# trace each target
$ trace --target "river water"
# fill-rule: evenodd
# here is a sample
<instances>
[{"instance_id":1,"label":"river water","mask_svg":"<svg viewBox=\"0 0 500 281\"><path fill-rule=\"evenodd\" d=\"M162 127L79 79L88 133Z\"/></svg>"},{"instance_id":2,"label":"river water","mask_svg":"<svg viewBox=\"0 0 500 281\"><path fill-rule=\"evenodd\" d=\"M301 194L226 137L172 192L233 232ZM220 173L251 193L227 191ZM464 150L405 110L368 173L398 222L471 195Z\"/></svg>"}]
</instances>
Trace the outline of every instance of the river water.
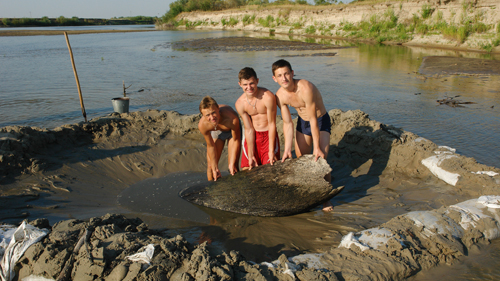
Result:
<instances>
[{"instance_id":1,"label":"river water","mask_svg":"<svg viewBox=\"0 0 500 281\"><path fill-rule=\"evenodd\" d=\"M255 68L260 79L259 85L275 91L279 88L272 79L271 64L285 54L293 67L297 78L303 78L312 81L322 93L327 109L339 108L343 110L359 109L369 114L372 119L399 127L431 140L439 145L446 145L457 149L457 153L474 158L481 163L500 168L500 76L452 76L424 79L417 73L424 56L439 55L500 59L485 54L396 46L355 45L334 40L329 43L353 46L336 50L337 56L294 56L316 53L321 51L301 51L219 52L203 53L175 50L170 47L172 42L191 39L236 36L260 36L252 33L221 31L152 31L146 32L69 35L88 119L108 114L113 111L111 99L123 95L123 81L127 88L131 111L151 109L172 110L187 114L197 113L199 102L204 95L211 95L221 104L233 105L240 93L237 75L241 68L248 66ZM0 127L11 125L23 125L52 128L65 124L83 121L75 80L65 38L61 36L38 36L0 37ZM500 278L498 251L500 242L494 241L493 246L458 265L460 269L454 268L427 273L420 280L441 278L491 280ZM435 100L457 96L459 100L476 102L458 109L438 104ZM301 222L295 216L287 222L293 225ZM92 27L97 28L130 29L130 27ZM270 223L278 229L284 226Z\"/></svg>"}]
</instances>

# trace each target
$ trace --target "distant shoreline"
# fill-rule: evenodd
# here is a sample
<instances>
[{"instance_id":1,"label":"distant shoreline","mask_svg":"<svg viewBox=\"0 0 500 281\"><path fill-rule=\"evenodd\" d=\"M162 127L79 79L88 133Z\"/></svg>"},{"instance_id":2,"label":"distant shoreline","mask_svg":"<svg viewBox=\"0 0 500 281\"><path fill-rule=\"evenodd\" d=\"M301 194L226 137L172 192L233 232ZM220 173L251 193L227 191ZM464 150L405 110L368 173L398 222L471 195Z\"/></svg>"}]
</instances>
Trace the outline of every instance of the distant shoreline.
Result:
<instances>
[{"instance_id":1,"label":"distant shoreline","mask_svg":"<svg viewBox=\"0 0 500 281\"><path fill-rule=\"evenodd\" d=\"M153 29L143 30L138 29L128 30L4 30L0 29L0 36L25 36L48 35L62 35L65 31L68 34L79 34L102 33L111 33L132 32L143 32L150 31L148 32L157 31Z\"/></svg>"}]
</instances>

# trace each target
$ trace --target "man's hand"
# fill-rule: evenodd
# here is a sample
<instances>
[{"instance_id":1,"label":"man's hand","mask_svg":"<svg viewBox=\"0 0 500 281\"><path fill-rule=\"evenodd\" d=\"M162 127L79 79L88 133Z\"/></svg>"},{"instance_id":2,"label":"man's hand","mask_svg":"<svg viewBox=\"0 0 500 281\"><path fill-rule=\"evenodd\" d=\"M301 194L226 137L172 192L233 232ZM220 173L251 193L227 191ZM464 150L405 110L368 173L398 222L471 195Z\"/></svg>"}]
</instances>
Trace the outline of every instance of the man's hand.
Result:
<instances>
[{"instance_id":1,"label":"man's hand","mask_svg":"<svg viewBox=\"0 0 500 281\"><path fill-rule=\"evenodd\" d=\"M238 167L237 169L236 165L229 165L229 171L231 175L235 175L238 171Z\"/></svg>"},{"instance_id":2,"label":"man's hand","mask_svg":"<svg viewBox=\"0 0 500 281\"><path fill-rule=\"evenodd\" d=\"M270 151L268 155L270 165L273 165L274 162L278 161L277 157L276 156L273 152Z\"/></svg>"},{"instance_id":3,"label":"man's hand","mask_svg":"<svg viewBox=\"0 0 500 281\"><path fill-rule=\"evenodd\" d=\"M314 157L315 155L315 160L316 162L319 158L320 157L324 159L325 159L325 156L323 152L319 149L314 149L313 152Z\"/></svg>"},{"instance_id":4,"label":"man's hand","mask_svg":"<svg viewBox=\"0 0 500 281\"><path fill-rule=\"evenodd\" d=\"M257 161L255 157L256 156L251 156L253 157L249 157L248 162L249 166L249 170L250 170L254 167L257 167L258 165Z\"/></svg>"},{"instance_id":5,"label":"man's hand","mask_svg":"<svg viewBox=\"0 0 500 281\"><path fill-rule=\"evenodd\" d=\"M219 169L217 167L214 169L212 169L213 180L215 181L219 178L221 178L221 174Z\"/></svg>"},{"instance_id":6,"label":"man's hand","mask_svg":"<svg viewBox=\"0 0 500 281\"><path fill-rule=\"evenodd\" d=\"M288 158L292 159L292 156L291 151L285 151L283 154L283 156L281 162L283 162Z\"/></svg>"}]
</instances>

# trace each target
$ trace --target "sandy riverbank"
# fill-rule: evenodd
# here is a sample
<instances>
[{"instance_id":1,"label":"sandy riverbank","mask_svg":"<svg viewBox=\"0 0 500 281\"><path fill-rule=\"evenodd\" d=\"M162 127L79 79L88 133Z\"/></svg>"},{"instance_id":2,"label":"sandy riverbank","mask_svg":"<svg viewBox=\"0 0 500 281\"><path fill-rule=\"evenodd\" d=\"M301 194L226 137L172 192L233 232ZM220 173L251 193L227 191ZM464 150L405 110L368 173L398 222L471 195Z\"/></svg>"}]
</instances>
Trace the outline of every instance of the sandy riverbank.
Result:
<instances>
[{"instance_id":1,"label":"sandy riverbank","mask_svg":"<svg viewBox=\"0 0 500 281\"><path fill-rule=\"evenodd\" d=\"M476 200L483 195L500 195L500 176L484 172L500 172L500 169L479 164L474 159L461 156L409 132L371 120L362 111L329 111L332 121L331 152L327 160L332 165L333 186L345 185L345 189L336 199L334 213L316 216L314 212L273 221L241 217L222 220L206 228L206 238L194 243L183 236L173 236L168 224L152 230L141 219L125 218L119 215L103 215L109 211L131 213L116 204L116 197L130 185L152 177L161 177L177 171L205 171L205 144L195 128L200 115L180 115L174 112L152 110L121 115L116 113L84 123L63 126L52 130L16 126L2 128L0 132L2 156L0 163L2 190L5 207L1 212L3 221L16 222L25 217L31 220L44 217L51 218L52 232L40 242L28 249L16 269L21 278L33 274L53 278L57 276L83 229L92 230L87 254L83 249L76 259L72 273L74 278L103 278L107 280L130 280L147 278L202 279L209 276L222 280L269 279L290 280L292 274L300 280L312 280L317 278L355 280L362 277L371 280L400 279L440 264L450 263L496 238L497 209L489 209ZM252 264L243 251L237 254L228 242L240 239L232 236L237 231L243 231L253 249L258 245L270 253L268 263ZM276 233L287 234L272 247L258 237L262 236L258 228L274 234L271 225L293 219L292 228L281 227ZM155 248L150 267L144 268L125 257L152 243ZM293 251L283 251L282 243L297 236L321 242L313 242L315 250L300 245ZM469 211L471 205L489 216L478 219ZM214 229L225 229L224 237L214 236ZM37 220L34 224L47 228L49 221ZM312 232L307 222L315 221L318 231ZM371 241L367 236L377 237L381 244ZM60 217L74 218L56 224ZM473 200L466 207L456 203ZM489 206L497 204L494 197Z\"/></svg>"},{"instance_id":2,"label":"sandy riverbank","mask_svg":"<svg viewBox=\"0 0 500 281\"><path fill-rule=\"evenodd\" d=\"M271 7L249 6L239 9L209 12L198 11L181 13L175 19L184 23L176 28L182 29L186 28L203 29L252 31L268 35L272 33L295 37L317 37L324 41L331 39L350 39L351 31L343 28L347 25L354 25L362 21L369 22L374 26L374 21L386 20L392 13L397 19L398 23L411 23L417 18L430 26L441 20L450 24L460 24L466 19L472 22L478 21L490 27L487 32L470 35L464 42L459 42L455 39L430 30L424 34L417 32L410 34L411 39L402 45L453 49L457 50L486 52L482 46L492 45L497 35L496 26L500 21L500 2L492 0L463 1L459 0L439 1L428 1L410 0L408 1L364 1L354 4L344 4L321 6L277 6ZM423 18L424 10L432 12L428 18ZM500 46L493 47L490 52L500 52ZM366 40L362 38L354 38L355 41ZM167 27L157 26L157 28L169 28ZM386 44L393 44L389 40ZM268 21L272 18L272 22Z\"/></svg>"}]
</instances>

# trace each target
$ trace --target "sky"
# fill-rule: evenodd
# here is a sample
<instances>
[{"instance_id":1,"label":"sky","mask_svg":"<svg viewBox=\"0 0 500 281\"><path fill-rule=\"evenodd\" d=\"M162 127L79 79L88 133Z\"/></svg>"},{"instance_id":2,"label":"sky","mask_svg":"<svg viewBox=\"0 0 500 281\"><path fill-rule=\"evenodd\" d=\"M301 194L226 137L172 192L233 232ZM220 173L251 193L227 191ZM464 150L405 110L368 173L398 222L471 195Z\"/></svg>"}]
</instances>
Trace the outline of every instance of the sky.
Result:
<instances>
[{"instance_id":1,"label":"sky","mask_svg":"<svg viewBox=\"0 0 500 281\"><path fill-rule=\"evenodd\" d=\"M56 18L62 16L69 18L73 17L86 18L104 18L138 16L138 15L147 16L163 16L169 9L169 4L175 0L79 0L0 0L0 18L21 18L25 17L30 18L40 18L44 16L51 18Z\"/></svg>"},{"instance_id":2,"label":"sky","mask_svg":"<svg viewBox=\"0 0 500 281\"><path fill-rule=\"evenodd\" d=\"M103 18L107 19L115 17L144 16L163 16L169 9L169 4L176 0L81 0L0 0L0 18L21 18L25 17L30 18L40 18L46 16L50 18L56 18L62 16L69 18L73 17L84 18ZM343 3L348 3L353 0L344 0ZM308 1L312 3L315 1Z\"/></svg>"}]
</instances>

